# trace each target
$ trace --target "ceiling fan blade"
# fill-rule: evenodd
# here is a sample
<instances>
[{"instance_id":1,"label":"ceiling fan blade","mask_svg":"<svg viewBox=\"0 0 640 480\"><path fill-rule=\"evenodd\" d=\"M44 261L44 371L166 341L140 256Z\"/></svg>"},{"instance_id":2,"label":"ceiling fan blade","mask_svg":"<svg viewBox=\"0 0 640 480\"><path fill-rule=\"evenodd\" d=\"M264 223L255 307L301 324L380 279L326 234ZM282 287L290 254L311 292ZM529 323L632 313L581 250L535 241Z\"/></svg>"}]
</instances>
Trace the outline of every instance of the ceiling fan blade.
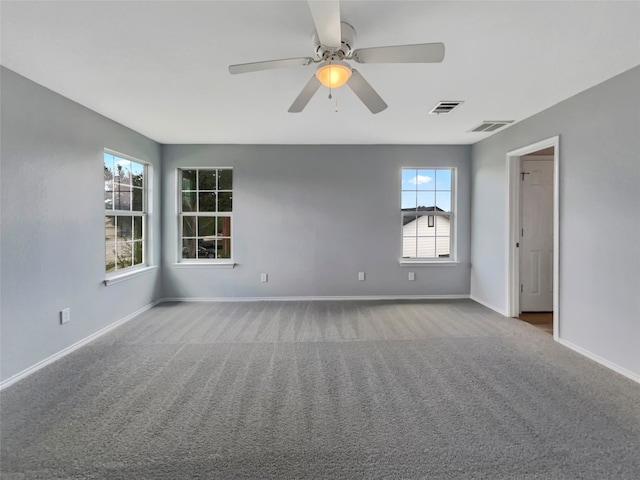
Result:
<instances>
[{"instance_id":1,"label":"ceiling fan blade","mask_svg":"<svg viewBox=\"0 0 640 480\"><path fill-rule=\"evenodd\" d=\"M359 63L438 63L443 61L445 52L445 48L443 43L428 43L424 44L420 44L378 47L358 49L353 52L353 59Z\"/></svg>"},{"instance_id":2,"label":"ceiling fan blade","mask_svg":"<svg viewBox=\"0 0 640 480\"><path fill-rule=\"evenodd\" d=\"M384 101L364 78L356 69L352 69L352 74L347 83L347 84L373 114L375 114L387 108L387 105Z\"/></svg>"},{"instance_id":3,"label":"ceiling fan blade","mask_svg":"<svg viewBox=\"0 0 640 480\"><path fill-rule=\"evenodd\" d=\"M313 59L310 57L301 57L299 58L294 58L274 60L257 62L232 65L229 66L229 72L232 74L237 74L257 71L300 66L305 66L313 63Z\"/></svg>"},{"instance_id":4,"label":"ceiling fan blade","mask_svg":"<svg viewBox=\"0 0 640 480\"><path fill-rule=\"evenodd\" d=\"M321 84L314 74L307 84L305 85L300 93L289 108L288 112L293 113L298 113L302 111L319 88Z\"/></svg>"},{"instance_id":5,"label":"ceiling fan blade","mask_svg":"<svg viewBox=\"0 0 640 480\"><path fill-rule=\"evenodd\" d=\"M331 48L337 48L341 47L340 4L338 0L309 0L309 6L319 40L323 46Z\"/></svg>"}]
</instances>

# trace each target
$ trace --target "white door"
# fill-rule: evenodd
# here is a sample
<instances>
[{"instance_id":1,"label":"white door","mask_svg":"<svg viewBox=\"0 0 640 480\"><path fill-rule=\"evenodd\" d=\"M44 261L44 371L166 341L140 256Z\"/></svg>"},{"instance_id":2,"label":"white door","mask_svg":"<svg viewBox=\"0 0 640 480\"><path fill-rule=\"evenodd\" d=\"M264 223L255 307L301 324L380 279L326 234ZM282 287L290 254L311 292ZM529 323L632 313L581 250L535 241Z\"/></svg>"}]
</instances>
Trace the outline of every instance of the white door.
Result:
<instances>
[{"instance_id":1,"label":"white door","mask_svg":"<svg viewBox=\"0 0 640 480\"><path fill-rule=\"evenodd\" d=\"M522 223L520 249L520 281L521 285L520 302L520 311L527 312L540 311L553 312L553 169L553 159L547 160L538 159L534 160L527 160L523 158L522 163L521 187Z\"/></svg>"}]
</instances>

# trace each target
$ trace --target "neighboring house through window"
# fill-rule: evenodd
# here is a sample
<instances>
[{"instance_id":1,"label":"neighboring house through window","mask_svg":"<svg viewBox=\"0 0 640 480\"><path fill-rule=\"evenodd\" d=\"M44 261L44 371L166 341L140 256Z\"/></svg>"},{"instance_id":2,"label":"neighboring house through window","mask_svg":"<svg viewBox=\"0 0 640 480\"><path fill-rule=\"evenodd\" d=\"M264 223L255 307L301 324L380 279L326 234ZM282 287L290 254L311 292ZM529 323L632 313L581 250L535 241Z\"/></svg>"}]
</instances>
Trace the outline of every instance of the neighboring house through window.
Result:
<instances>
[{"instance_id":1,"label":"neighboring house through window","mask_svg":"<svg viewBox=\"0 0 640 480\"><path fill-rule=\"evenodd\" d=\"M178 179L180 187L179 231L181 252L180 257L182 262L201 261L213 263L222 263L229 262L232 257L232 210L233 170L229 168L187 168L178 171Z\"/></svg>"},{"instance_id":2,"label":"neighboring house through window","mask_svg":"<svg viewBox=\"0 0 640 480\"><path fill-rule=\"evenodd\" d=\"M455 169L449 168L403 168L401 176L402 250L402 260L419 260L432 261L453 260L455 256L453 251L454 239L453 221L454 217L454 202Z\"/></svg>"},{"instance_id":3,"label":"neighboring house through window","mask_svg":"<svg viewBox=\"0 0 640 480\"><path fill-rule=\"evenodd\" d=\"M119 273L125 270L145 265L146 261L147 203L147 166L139 161L105 151L104 156L105 250L105 270L107 274Z\"/></svg>"}]
</instances>

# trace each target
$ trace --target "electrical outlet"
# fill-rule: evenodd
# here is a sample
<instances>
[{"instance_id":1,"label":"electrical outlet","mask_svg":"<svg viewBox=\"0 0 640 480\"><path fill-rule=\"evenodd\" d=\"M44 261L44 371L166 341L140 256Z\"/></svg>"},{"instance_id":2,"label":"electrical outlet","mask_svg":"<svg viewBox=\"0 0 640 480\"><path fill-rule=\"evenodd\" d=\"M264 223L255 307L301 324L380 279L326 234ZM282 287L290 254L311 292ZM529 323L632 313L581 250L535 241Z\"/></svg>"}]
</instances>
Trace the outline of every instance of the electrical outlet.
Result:
<instances>
[{"instance_id":1,"label":"electrical outlet","mask_svg":"<svg viewBox=\"0 0 640 480\"><path fill-rule=\"evenodd\" d=\"M66 323L70 321L70 308L66 308L61 311L60 312L60 324L62 324Z\"/></svg>"},{"instance_id":2,"label":"electrical outlet","mask_svg":"<svg viewBox=\"0 0 640 480\"><path fill-rule=\"evenodd\" d=\"M268 282L268 274L266 273L261 273L261 277L260 278L261 282Z\"/></svg>"},{"instance_id":3,"label":"electrical outlet","mask_svg":"<svg viewBox=\"0 0 640 480\"><path fill-rule=\"evenodd\" d=\"M408 280L411 281L415 281L415 272L408 272Z\"/></svg>"},{"instance_id":4,"label":"electrical outlet","mask_svg":"<svg viewBox=\"0 0 640 480\"><path fill-rule=\"evenodd\" d=\"M359 272L358 275L358 280L360 281L364 281L365 279L365 272Z\"/></svg>"}]
</instances>

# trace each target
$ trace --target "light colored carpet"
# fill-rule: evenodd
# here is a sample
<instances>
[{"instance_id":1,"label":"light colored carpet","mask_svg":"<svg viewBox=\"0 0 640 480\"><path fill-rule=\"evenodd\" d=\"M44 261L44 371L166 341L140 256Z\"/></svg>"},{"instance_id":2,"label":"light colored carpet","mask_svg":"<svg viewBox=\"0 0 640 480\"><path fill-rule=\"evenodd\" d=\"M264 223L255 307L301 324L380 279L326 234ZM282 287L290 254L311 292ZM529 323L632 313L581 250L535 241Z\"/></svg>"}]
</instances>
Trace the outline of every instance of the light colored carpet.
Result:
<instances>
[{"instance_id":1,"label":"light colored carpet","mask_svg":"<svg viewBox=\"0 0 640 480\"><path fill-rule=\"evenodd\" d=\"M553 342L550 336L528 324L500 316L473 302L464 301L440 302L286 302L161 304L98 340L7 389L1 395L1 479L232 479L236 478L417 479L640 479L640 386Z\"/></svg>"}]
</instances>

